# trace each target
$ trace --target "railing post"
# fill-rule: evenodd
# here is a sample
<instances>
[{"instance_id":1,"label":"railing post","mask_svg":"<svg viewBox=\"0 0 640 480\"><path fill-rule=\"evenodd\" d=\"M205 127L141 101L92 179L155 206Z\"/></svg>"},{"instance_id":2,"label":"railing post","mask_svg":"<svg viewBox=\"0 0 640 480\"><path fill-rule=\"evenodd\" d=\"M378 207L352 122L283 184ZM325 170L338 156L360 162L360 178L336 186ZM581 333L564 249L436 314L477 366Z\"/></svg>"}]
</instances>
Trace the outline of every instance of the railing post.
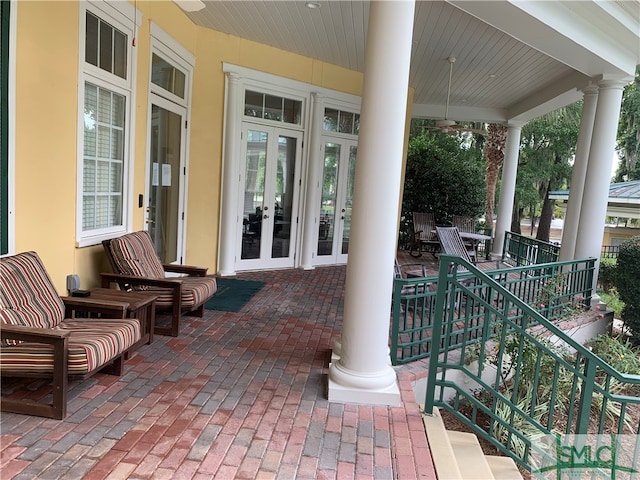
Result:
<instances>
[{"instance_id":1,"label":"railing post","mask_svg":"<svg viewBox=\"0 0 640 480\"><path fill-rule=\"evenodd\" d=\"M448 278L448 271L451 260L442 257L440 264L438 279L438 286L436 296L435 312L433 320L433 324L431 342L431 350L430 354L425 399L425 414L432 415L435 399L436 381L442 329L444 314L444 307L449 287Z\"/></svg>"},{"instance_id":2,"label":"railing post","mask_svg":"<svg viewBox=\"0 0 640 480\"><path fill-rule=\"evenodd\" d=\"M585 356L585 363L584 372L585 378L583 382L580 402L580 406L576 423L576 429L575 433L578 435L587 434L588 430L592 404L597 364Z\"/></svg>"},{"instance_id":3,"label":"railing post","mask_svg":"<svg viewBox=\"0 0 640 480\"><path fill-rule=\"evenodd\" d=\"M390 356L392 365L397 365L397 351L398 347L399 325L401 309L401 298L402 286L398 279L394 279L393 289L392 310L392 328L391 337Z\"/></svg>"}]
</instances>

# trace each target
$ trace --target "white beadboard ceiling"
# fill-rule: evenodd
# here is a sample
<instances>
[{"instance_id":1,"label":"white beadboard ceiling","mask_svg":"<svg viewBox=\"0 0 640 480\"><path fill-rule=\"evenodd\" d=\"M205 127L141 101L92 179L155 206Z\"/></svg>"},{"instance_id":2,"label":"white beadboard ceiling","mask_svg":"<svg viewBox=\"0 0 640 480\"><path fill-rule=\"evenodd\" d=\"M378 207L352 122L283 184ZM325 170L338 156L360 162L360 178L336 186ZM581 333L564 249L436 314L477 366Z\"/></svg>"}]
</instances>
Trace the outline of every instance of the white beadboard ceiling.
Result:
<instances>
[{"instance_id":1,"label":"white beadboard ceiling","mask_svg":"<svg viewBox=\"0 0 640 480\"><path fill-rule=\"evenodd\" d=\"M640 0L569 1L443 0L416 1L410 84L415 89L413 115L441 119L445 110L449 65L446 57L455 56L449 119L484 121L526 120L581 98L575 88L582 88L592 79L609 76L633 75L635 65L640 63ZM305 1L243 1L203 0L205 9L184 13L198 25L357 71L363 72L369 8L369 1L317 1L319 8L308 8Z\"/></svg>"}]
</instances>

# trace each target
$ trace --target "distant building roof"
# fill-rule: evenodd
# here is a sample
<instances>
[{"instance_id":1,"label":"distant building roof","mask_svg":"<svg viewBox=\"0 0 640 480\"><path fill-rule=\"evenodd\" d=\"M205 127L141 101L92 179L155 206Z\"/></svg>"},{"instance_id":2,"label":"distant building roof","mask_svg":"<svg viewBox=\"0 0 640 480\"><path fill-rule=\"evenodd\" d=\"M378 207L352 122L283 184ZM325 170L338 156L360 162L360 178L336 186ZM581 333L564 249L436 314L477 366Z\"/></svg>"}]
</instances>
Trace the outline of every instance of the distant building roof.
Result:
<instances>
[{"instance_id":1,"label":"distant building roof","mask_svg":"<svg viewBox=\"0 0 640 480\"><path fill-rule=\"evenodd\" d=\"M607 216L627 218L640 218L640 179L635 181L616 183L610 184L608 204ZM549 198L563 201L567 201L569 197L569 190L554 191L549 193Z\"/></svg>"}]
</instances>

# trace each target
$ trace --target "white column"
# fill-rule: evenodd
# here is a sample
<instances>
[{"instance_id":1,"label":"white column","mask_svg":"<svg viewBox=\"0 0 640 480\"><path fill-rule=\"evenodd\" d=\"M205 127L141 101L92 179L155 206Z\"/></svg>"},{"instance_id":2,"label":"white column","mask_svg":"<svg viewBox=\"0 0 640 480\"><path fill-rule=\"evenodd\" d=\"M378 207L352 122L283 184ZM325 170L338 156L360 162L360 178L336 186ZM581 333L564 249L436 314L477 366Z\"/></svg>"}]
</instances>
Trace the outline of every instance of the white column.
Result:
<instances>
[{"instance_id":1,"label":"white column","mask_svg":"<svg viewBox=\"0 0 640 480\"><path fill-rule=\"evenodd\" d=\"M306 270L313 269L313 253L317 244L318 222L320 207L320 185L322 173L321 169L322 161L321 154L322 148L321 139L324 114L324 107L321 93L312 93L311 116L309 138L309 150L303 224L301 255L301 267Z\"/></svg>"},{"instance_id":2,"label":"white column","mask_svg":"<svg viewBox=\"0 0 640 480\"><path fill-rule=\"evenodd\" d=\"M611 172L623 89L625 82L618 80L603 80L598 83L599 87L595 117L582 199L574 257L578 259L592 257L599 259L601 251L611 178ZM594 287L597 280L597 273L594 277Z\"/></svg>"},{"instance_id":3,"label":"white column","mask_svg":"<svg viewBox=\"0 0 640 480\"><path fill-rule=\"evenodd\" d=\"M395 372L390 365L388 353L388 340L401 178L410 61L415 1L396 1L371 2L370 7L360 128L354 189L351 234L345 291L345 309L339 360L332 363L329 372L329 400L334 401L388 405L399 405L400 395Z\"/></svg>"},{"instance_id":4,"label":"white column","mask_svg":"<svg viewBox=\"0 0 640 480\"><path fill-rule=\"evenodd\" d=\"M223 180L222 184L220 232L219 275L224 276L235 275L235 254L237 247L237 208L238 184L238 138L238 76L232 73L227 73L227 88L225 118L225 130L223 152Z\"/></svg>"},{"instance_id":5,"label":"white column","mask_svg":"<svg viewBox=\"0 0 640 480\"><path fill-rule=\"evenodd\" d=\"M559 261L568 261L574 259L575 248L585 180L596 110L596 104L598 96L598 88L593 84L583 90L583 104L579 134L572 173L568 203L564 221L561 247Z\"/></svg>"},{"instance_id":6,"label":"white column","mask_svg":"<svg viewBox=\"0 0 640 480\"><path fill-rule=\"evenodd\" d=\"M498 259L502 257L505 232L510 229L513 210L516 182L520 141L522 124L509 124L507 127L507 134L504 163L502 169L500 194L491 255L492 259Z\"/></svg>"}]
</instances>

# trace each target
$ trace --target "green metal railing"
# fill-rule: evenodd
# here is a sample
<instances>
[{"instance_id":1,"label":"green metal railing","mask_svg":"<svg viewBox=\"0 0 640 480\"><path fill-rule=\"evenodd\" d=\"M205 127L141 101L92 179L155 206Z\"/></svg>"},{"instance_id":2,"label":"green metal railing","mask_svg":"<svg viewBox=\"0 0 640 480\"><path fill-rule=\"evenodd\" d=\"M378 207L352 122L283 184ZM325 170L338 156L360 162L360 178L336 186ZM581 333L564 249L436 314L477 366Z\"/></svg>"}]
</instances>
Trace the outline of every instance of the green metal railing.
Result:
<instances>
[{"instance_id":1,"label":"green metal railing","mask_svg":"<svg viewBox=\"0 0 640 480\"><path fill-rule=\"evenodd\" d=\"M567 335L532 306L496 279L458 257L442 255L440 259L437 294L430 306L434 307L431 344L438 345L438 354L430 355L424 413L431 414L436 406L463 421L478 434L523 466L529 466L529 457L532 447L531 439L545 434L600 434L604 432L634 435L636 439L630 453L637 459L640 452L640 421L637 416L640 406L640 375L621 374L579 343ZM458 266L468 270L473 279L458 273ZM469 308L480 313L470 316L459 314ZM632 409L636 411L635 420L631 420Z\"/></svg>"},{"instance_id":2,"label":"green metal railing","mask_svg":"<svg viewBox=\"0 0 640 480\"><path fill-rule=\"evenodd\" d=\"M595 259L588 259L492 270L483 273L483 277L488 278L522 300L525 304L532 305L545 317L550 320L555 320L566 316L576 309L590 304ZM432 350L431 340L435 321L435 303L439 282L437 276L427 278L395 279L394 284L390 346L392 364L397 365L428 357ZM463 319L467 324L468 332L458 332L458 339L448 346L458 347L478 333L485 314L484 305L474 297L484 295L488 287L482 279L468 273L459 275L465 285L465 291L473 294L463 302L454 303L451 313L455 319ZM517 319L523 316L522 310L516 309L511 314ZM465 292L456 292L460 295Z\"/></svg>"},{"instance_id":3,"label":"green metal railing","mask_svg":"<svg viewBox=\"0 0 640 480\"><path fill-rule=\"evenodd\" d=\"M560 248L558 245L528 237L507 231L505 235L502 260L516 266L556 262L559 256Z\"/></svg>"},{"instance_id":4,"label":"green metal railing","mask_svg":"<svg viewBox=\"0 0 640 480\"><path fill-rule=\"evenodd\" d=\"M601 249L601 258L617 258L619 253L620 247L620 245L603 245Z\"/></svg>"}]
</instances>

